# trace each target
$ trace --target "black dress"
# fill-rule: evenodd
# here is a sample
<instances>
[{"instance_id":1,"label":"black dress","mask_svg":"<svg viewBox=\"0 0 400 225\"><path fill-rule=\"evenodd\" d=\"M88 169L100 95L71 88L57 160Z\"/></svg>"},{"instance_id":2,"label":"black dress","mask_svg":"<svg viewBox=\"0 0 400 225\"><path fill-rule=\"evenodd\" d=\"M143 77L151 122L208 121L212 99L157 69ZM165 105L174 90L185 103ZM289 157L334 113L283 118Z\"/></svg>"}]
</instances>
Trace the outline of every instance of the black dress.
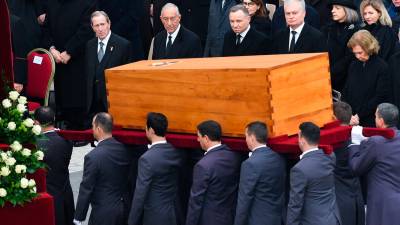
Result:
<instances>
[{"instance_id":1,"label":"black dress","mask_svg":"<svg viewBox=\"0 0 400 225\"><path fill-rule=\"evenodd\" d=\"M391 90L388 73L388 66L385 61L378 56L372 55L367 62L362 62L356 59L352 61L349 67L347 81L343 93L343 100L351 105L354 114L358 114L361 126L375 127L375 111L379 103L388 102Z\"/></svg>"},{"instance_id":2,"label":"black dress","mask_svg":"<svg viewBox=\"0 0 400 225\"><path fill-rule=\"evenodd\" d=\"M258 32L262 33L268 37L272 36L271 35L271 20L266 15L265 17L261 16L253 16L252 18L251 16L251 21L250 23L251 27L255 28Z\"/></svg>"},{"instance_id":3,"label":"black dress","mask_svg":"<svg viewBox=\"0 0 400 225\"><path fill-rule=\"evenodd\" d=\"M347 42L351 37L359 28L357 24L352 24L332 22L323 28L323 32L326 36L329 55L330 68L332 88L338 91L342 92L346 80L348 67L354 58L352 51L347 47Z\"/></svg>"},{"instance_id":4,"label":"black dress","mask_svg":"<svg viewBox=\"0 0 400 225\"><path fill-rule=\"evenodd\" d=\"M394 54L398 47L398 44L399 40L397 36L391 27L383 25L378 22L377 23L369 25L365 25L364 29L368 30L378 41L380 46L379 54L378 55L387 62L389 60L390 56Z\"/></svg>"}]
</instances>

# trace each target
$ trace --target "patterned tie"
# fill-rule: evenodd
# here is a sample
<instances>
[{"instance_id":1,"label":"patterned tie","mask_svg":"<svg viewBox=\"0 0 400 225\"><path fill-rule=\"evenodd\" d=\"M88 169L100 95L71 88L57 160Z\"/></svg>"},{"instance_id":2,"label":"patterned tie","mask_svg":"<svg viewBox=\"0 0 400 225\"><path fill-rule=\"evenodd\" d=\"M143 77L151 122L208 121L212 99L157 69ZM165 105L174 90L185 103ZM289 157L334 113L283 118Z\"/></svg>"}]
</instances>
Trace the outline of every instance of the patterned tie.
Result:
<instances>
[{"instance_id":1,"label":"patterned tie","mask_svg":"<svg viewBox=\"0 0 400 225\"><path fill-rule=\"evenodd\" d=\"M103 42L99 42L100 48L98 52L98 60L100 63L104 55L104 48L103 50L104 43Z\"/></svg>"},{"instance_id":2,"label":"patterned tie","mask_svg":"<svg viewBox=\"0 0 400 225\"><path fill-rule=\"evenodd\" d=\"M168 37L168 40L166 48L166 54L168 55L171 49L172 45L172 37L170 34Z\"/></svg>"},{"instance_id":3,"label":"patterned tie","mask_svg":"<svg viewBox=\"0 0 400 225\"><path fill-rule=\"evenodd\" d=\"M290 43L289 50L290 53L294 53L295 41L295 37L297 33L296 31L291 31L292 35L292 38Z\"/></svg>"}]
</instances>

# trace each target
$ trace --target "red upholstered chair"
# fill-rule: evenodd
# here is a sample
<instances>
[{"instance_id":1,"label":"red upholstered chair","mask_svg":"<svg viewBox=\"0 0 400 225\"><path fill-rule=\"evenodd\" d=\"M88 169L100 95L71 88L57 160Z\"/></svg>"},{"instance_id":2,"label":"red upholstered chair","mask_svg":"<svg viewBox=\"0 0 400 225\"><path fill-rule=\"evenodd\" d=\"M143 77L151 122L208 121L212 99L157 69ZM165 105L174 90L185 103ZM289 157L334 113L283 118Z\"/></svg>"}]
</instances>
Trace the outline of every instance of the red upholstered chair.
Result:
<instances>
[{"instance_id":1,"label":"red upholstered chair","mask_svg":"<svg viewBox=\"0 0 400 225\"><path fill-rule=\"evenodd\" d=\"M45 49L41 48L37 48L28 53L27 60L28 67L27 72L27 83L25 91L28 98L28 108L30 112L34 111L37 108L42 104L36 101L39 100L43 102L43 105L47 106L48 104L49 93L51 84L54 78L55 70L55 62L50 52ZM33 98L35 101L31 101Z\"/></svg>"}]
</instances>

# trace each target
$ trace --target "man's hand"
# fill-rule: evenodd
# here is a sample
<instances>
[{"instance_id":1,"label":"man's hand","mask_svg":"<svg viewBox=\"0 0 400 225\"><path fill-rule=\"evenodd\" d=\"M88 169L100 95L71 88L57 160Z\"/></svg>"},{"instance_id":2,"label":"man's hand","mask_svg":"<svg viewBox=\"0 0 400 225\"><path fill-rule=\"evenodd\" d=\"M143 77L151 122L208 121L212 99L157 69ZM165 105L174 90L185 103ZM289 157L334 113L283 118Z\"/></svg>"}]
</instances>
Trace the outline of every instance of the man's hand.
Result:
<instances>
[{"instance_id":1,"label":"man's hand","mask_svg":"<svg viewBox=\"0 0 400 225\"><path fill-rule=\"evenodd\" d=\"M67 64L68 62L71 58L71 56L65 51L63 52L62 52L60 56L61 56L61 61L63 64Z\"/></svg>"},{"instance_id":2,"label":"man's hand","mask_svg":"<svg viewBox=\"0 0 400 225\"><path fill-rule=\"evenodd\" d=\"M51 53L53 57L56 62L56 63L60 63L62 61L61 54L58 50L53 47L51 48L50 49L50 53Z\"/></svg>"},{"instance_id":3,"label":"man's hand","mask_svg":"<svg viewBox=\"0 0 400 225\"><path fill-rule=\"evenodd\" d=\"M15 83L13 85L15 90L19 93L23 90L23 84Z\"/></svg>"},{"instance_id":4,"label":"man's hand","mask_svg":"<svg viewBox=\"0 0 400 225\"><path fill-rule=\"evenodd\" d=\"M351 134L351 138L352 144L360 145L360 142L368 138L362 135L363 127L359 126L353 126L352 129Z\"/></svg>"},{"instance_id":5,"label":"man's hand","mask_svg":"<svg viewBox=\"0 0 400 225\"><path fill-rule=\"evenodd\" d=\"M358 114L355 114L355 115L351 117L350 122L350 124L348 125L355 126L359 125L359 118Z\"/></svg>"},{"instance_id":6,"label":"man's hand","mask_svg":"<svg viewBox=\"0 0 400 225\"><path fill-rule=\"evenodd\" d=\"M41 15L37 17L37 22L38 20L39 25L43 25L45 20L46 14L44 13L45 14L41 14Z\"/></svg>"}]
</instances>

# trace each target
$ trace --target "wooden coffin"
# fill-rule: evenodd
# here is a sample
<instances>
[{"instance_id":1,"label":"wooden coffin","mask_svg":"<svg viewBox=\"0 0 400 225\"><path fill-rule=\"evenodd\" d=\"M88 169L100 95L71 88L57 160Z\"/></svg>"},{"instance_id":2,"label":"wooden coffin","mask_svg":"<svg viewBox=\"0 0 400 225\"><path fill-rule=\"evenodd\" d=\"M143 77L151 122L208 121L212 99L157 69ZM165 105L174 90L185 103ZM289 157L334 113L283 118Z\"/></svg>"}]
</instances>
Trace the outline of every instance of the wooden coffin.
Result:
<instances>
[{"instance_id":1,"label":"wooden coffin","mask_svg":"<svg viewBox=\"0 0 400 225\"><path fill-rule=\"evenodd\" d=\"M106 70L106 82L110 113L114 116L115 124L121 125L125 128L144 129L147 112L162 112L169 118L169 132L196 133L196 125L202 121L211 119L220 122L225 136L243 136L245 126L250 122L258 120L266 122L271 136L297 134L299 122L311 121L321 126L332 120L332 101L328 57L326 53L310 54L279 55L236 57L163 60L147 61L142 61Z\"/></svg>"}]
</instances>

